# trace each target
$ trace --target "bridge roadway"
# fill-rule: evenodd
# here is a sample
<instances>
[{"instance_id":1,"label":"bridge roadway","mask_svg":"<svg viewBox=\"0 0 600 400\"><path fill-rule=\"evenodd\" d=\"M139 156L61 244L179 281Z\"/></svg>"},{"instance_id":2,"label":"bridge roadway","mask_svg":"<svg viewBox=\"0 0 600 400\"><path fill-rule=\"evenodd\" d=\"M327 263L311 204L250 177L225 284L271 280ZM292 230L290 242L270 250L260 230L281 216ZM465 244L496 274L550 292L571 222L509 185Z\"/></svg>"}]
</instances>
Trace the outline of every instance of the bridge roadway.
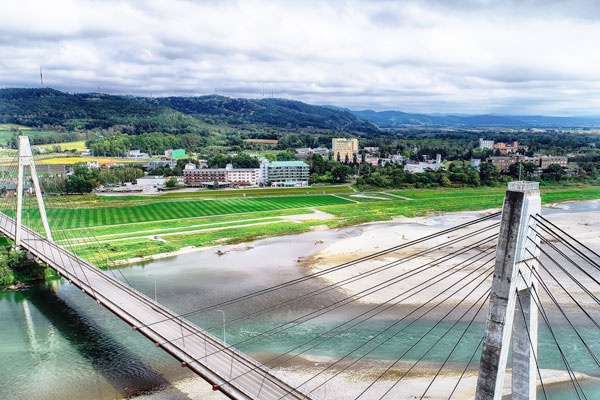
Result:
<instances>
[{"instance_id":1,"label":"bridge roadway","mask_svg":"<svg viewBox=\"0 0 600 400\"><path fill-rule=\"evenodd\" d=\"M289 400L298 399L311 399L308 395L302 393L275 376L257 361L238 351L225 345L221 340L177 315L158 303L53 242L49 241L35 231L23 226L22 231L21 247L37 259L42 261L103 306L119 317L175 358L180 361L182 366L189 368L231 399L253 399L276 400L284 397ZM14 240L16 222L7 215L0 213L0 232ZM228 378L243 375L229 383L225 383Z\"/></svg>"}]
</instances>

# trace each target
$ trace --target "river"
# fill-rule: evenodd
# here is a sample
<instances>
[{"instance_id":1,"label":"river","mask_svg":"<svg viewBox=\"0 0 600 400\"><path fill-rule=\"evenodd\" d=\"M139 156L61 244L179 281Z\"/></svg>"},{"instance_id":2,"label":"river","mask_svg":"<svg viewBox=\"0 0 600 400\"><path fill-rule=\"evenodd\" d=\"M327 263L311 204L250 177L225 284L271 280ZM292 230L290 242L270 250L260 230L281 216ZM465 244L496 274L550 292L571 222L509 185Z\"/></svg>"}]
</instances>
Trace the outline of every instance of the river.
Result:
<instances>
[{"instance_id":1,"label":"river","mask_svg":"<svg viewBox=\"0 0 600 400\"><path fill-rule=\"evenodd\" d=\"M128 326L63 280L33 283L27 290L0 292L0 399L106 399L123 398L168 386L172 382L193 376L168 355L151 345L142 335L132 332ZM121 270L133 286L177 312L193 310L282 282L304 276L304 270L298 259L315 253L334 241L347 236L361 235L363 228L359 226L337 231L322 231L265 239L237 246L223 255L216 254L214 248L188 254L125 267ZM212 333L234 344L272 325L276 321L295 316L298 312L317 308L325 301L335 300L341 293L331 293L329 298L302 303L300 307L287 307L246 324L214 329ZM241 350L258 355L278 353L306 340L334 325L346 316L341 312L280 335L275 339L252 344ZM204 327L214 327L224 318L229 320L245 314L250 310L290 298L298 288L290 288L240 305L224 308L224 312L213 312L190 316L191 320ZM340 356L394 321L383 316L345 334L344 341L330 342L316 348L310 353L321 356ZM459 364L467 361L483 330L483 321L479 321L469 332L463 345L458 348L453 361ZM600 211L600 202L593 201L566 204L543 212L548 215L569 212ZM541 344L539 361L543 368L564 369L558 353ZM583 348L575 348L584 356L571 361L576 370L596 375L598 370ZM389 348L399 349L406 336L400 335L389 345L371 355L374 359L393 360L398 354ZM550 399L578 398L569 385L556 385L548 389ZM595 380L583 383L587 398L600 398L600 391ZM451 345L451 336L446 347L443 343L426 358L437 362L445 357L444 349ZM431 326L430 321L423 321L405 333L411 337ZM600 354L600 335L588 332L593 350ZM549 332L540 325L540 343L551 343ZM446 226L443 217L431 217L428 222L438 226ZM573 335L566 326L559 326L555 334ZM312 285L316 288L320 283L311 281L302 286L302 292Z\"/></svg>"}]
</instances>

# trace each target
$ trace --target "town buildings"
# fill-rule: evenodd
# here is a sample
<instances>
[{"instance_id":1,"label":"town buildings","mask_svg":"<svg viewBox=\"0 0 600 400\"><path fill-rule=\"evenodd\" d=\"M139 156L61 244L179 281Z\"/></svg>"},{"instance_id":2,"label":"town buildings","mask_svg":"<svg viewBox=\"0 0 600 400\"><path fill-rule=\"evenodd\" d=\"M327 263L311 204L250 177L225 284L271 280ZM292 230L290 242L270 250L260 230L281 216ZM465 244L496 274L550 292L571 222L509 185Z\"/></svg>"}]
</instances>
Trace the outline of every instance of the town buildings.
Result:
<instances>
[{"instance_id":1,"label":"town buildings","mask_svg":"<svg viewBox=\"0 0 600 400\"><path fill-rule=\"evenodd\" d=\"M520 162L525 163L530 163L536 165L538 168L545 169L550 165L557 164L564 168L566 168L568 164L568 158L565 156L548 156L550 155L539 156L539 155L531 157L520 155L512 155L508 156L497 156L489 157L487 161L490 162L497 167L500 171L505 172L509 170L509 165Z\"/></svg>"},{"instance_id":2,"label":"town buildings","mask_svg":"<svg viewBox=\"0 0 600 400\"><path fill-rule=\"evenodd\" d=\"M195 187L208 186L205 184L210 183L211 185L214 181L223 182L227 182L227 174L225 168L196 168L194 164L187 164L183 172L184 183L188 186Z\"/></svg>"},{"instance_id":3,"label":"town buildings","mask_svg":"<svg viewBox=\"0 0 600 400\"><path fill-rule=\"evenodd\" d=\"M144 153L139 150L131 150L127 152L125 156L127 158L149 158L149 155L146 153Z\"/></svg>"},{"instance_id":4,"label":"town buildings","mask_svg":"<svg viewBox=\"0 0 600 400\"><path fill-rule=\"evenodd\" d=\"M174 150L166 150L165 153L165 158L169 159L180 158L185 157L186 153L185 149L176 149Z\"/></svg>"},{"instance_id":5,"label":"town buildings","mask_svg":"<svg viewBox=\"0 0 600 400\"><path fill-rule=\"evenodd\" d=\"M150 161L148 164L148 169L154 169L167 166L172 169L176 167L177 165L177 161L175 160L158 160L154 161Z\"/></svg>"},{"instance_id":6,"label":"town buildings","mask_svg":"<svg viewBox=\"0 0 600 400\"><path fill-rule=\"evenodd\" d=\"M432 170L436 171L444 167L443 163L417 162L419 163L415 163L405 164L404 169L405 172L418 173L426 172L428 170Z\"/></svg>"},{"instance_id":7,"label":"town buildings","mask_svg":"<svg viewBox=\"0 0 600 400\"><path fill-rule=\"evenodd\" d=\"M328 157L330 151L328 148L322 147L311 149L313 148L300 148L296 149L296 154L300 157L304 158L308 158L312 156L314 154L318 154L322 156L323 157Z\"/></svg>"},{"instance_id":8,"label":"town buildings","mask_svg":"<svg viewBox=\"0 0 600 400\"><path fill-rule=\"evenodd\" d=\"M501 156L505 156L509 154L516 153L520 150L527 151L529 146L519 145L518 141L514 141L512 144L508 144L501 142L495 143L493 146L494 152L498 151Z\"/></svg>"},{"instance_id":9,"label":"town buildings","mask_svg":"<svg viewBox=\"0 0 600 400\"><path fill-rule=\"evenodd\" d=\"M358 140L354 138L332 138L332 145L333 159L337 161L345 162L346 158L351 162L354 154L358 152Z\"/></svg>"},{"instance_id":10,"label":"town buildings","mask_svg":"<svg viewBox=\"0 0 600 400\"><path fill-rule=\"evenodd\" d=\"M221 184L225 184L233 186L257 186L260 182L260 168L233 168L232 164L227 164L226 168L196 168L195 164L191 163L186 165L183 171L184 183L189 186L196 187L204 187L211 186L215 180Z\"/></svg>"}]
</instances>

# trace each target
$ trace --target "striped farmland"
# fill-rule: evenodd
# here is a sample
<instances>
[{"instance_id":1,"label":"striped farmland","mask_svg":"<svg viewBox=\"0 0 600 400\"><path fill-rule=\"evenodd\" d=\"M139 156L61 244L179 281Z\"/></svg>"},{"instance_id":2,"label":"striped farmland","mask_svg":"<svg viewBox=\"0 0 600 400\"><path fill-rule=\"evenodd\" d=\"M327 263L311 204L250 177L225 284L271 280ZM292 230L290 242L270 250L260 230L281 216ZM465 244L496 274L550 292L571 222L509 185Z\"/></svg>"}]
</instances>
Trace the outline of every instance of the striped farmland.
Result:
<instances>
[{"instance_id":1,"label":"striped farmland","mask_svg":"<svg viewBox=\"0 0 600 400\"><path fill-rule=\"evenodd\" d=\"M51 226L55 229L68 229L85 227L122 224L210 216L297 208L352 204L352 202L341 198L329 195L317 195L313 196L297 196L281 197L229 199L187 201L174 201L158 202L133 206L109 208L79 208L75 214L72 209L62 208L48 208L47 212ZM37 210L31 210L30 216L34 219L39 216Z\"/></svg>"}]
</instances>

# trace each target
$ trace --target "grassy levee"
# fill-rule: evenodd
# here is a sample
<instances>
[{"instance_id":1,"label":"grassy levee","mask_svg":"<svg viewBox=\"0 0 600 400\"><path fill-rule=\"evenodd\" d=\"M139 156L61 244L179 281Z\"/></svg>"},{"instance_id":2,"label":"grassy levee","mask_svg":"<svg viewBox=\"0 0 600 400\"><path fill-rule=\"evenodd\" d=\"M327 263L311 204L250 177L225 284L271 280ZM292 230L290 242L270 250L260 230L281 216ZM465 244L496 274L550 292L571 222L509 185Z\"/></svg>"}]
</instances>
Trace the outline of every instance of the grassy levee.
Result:
<instances>
[{"instance_id":1,"label":"grassy levee","mask_svg":"<svg viewBox=\"0 0 600 400\"><path fill-rule=\"evenodd\" d=\"M475 191L459 191L457 196L443 196L437 191L437 195L433 195L433 191L426 194L417 201L402 201L356 204L346 206L326 207L318 208L323 211L339 217L326 223L331 227L339 227L368 222L389 220L396 216L413 217L426 215L432 213L438 213L485 209L501 207L503 202L506 189L499 193L480 191L478 196ZM574 200L588 200L600 198L600 187L590 186L576 187L570 188L554 188L550 191L541 191L542 204ZM404 192L408 198L412 193L414 199L414 192ZM445 194L452 193L444 190Z\"/></svg>"},{"instance_id":2,"label":"grassy levee","mask_svg":"<svg viewBox=\"0 0 600 400\"><path fill-rule=\"evenodd\" d=\"M174 227L184 229L190 227L202 225L211 225L232 222L236 222L293 215L311 214L315 211L308 209L293 209L289 210L285 210L217 216L215 217L201 217L182 220L178 220L176 224L171 220L156 222L147 222L87 228L75 228L69 231L69 236L78 237L89 237L91 232L94 236L98 237L136 232L143 232L169 229Z\"/></svg>"},{"instance_id":3,"label":"grassy levee","mask_svg":"<svg viewBox=\"0 0 600 400\"><path fill-rule=\"evenodd\" d=\"M85 258L91 253L107 251L112 261L146 257L157 254L173 252L188 246L200 247L221 244L234 244L272 236L305 232L311 229L311 223L305 223L284 222L275 224L256 226L232 228L216 231L168 236L161 241L138 239L81 246L77 246L76 252Z\"/></svg>"},{"instance_id":4,"label":"grassy levee","mask_svg":"<svg viewBox=\"0 0 600 400\"><path fill-rule=\"evenodd\" d=\"M159 196L160 199L204 198L219 198L242 197L265 197L284 196L307 195L338 194L353 193L352 189L347 186L315 186L317 187L297 188L261 189L247 189L225 190L206 190L190 192L182 192L166 193Z\"/></svg>"},{"instance_id":5,"label":"grassy levee","mask_svg":"<svg viewBox=\"0 0 600 400\"><path fill-rule=\"evenodd\" d=\"M329 195L316 195L314 196L298 196L231 199L199 200L159 202L130 206L118 207L88 208L79 208L75 214L71 208L48 208L47 212L50 224L56 229L67 229L98 226L114 225L167 220L178 220L188 218L196 218L202 216L212 216L267 211L346 204L352 204L351 201ZM33 210L31 214L33 218L39 218L38 210Z\"/></svg>"},{"instance_id":6,"label":"grassy levee","mask_svg":"<svg viewBox=\"0 0 600 400\"><path fill-rule=\"evenodd\" d=\"M238 221L219 223L210 224L199 226L193 226L184 228L180 227L154 231L150 232L131 232L97 237L95 234L95 238L90 238L86 236L81 236L83 242L108 241L122 240L132 238L138 238L142 236L161 237L164 241L164 237L160 235L173 235L188 232L194 232L204 230L209 230L220 229L233 226L239 226L257 224L261 224L278 222L282 222L283 220L279 218L264 218L259 220L254 219ZM62 244L68 244L68 240L57 241Z\"/></svg>"},{"instance_id":7,"label":"grassy levee","mask_svg":"<svg viewBox=\"0 0 600 400\"><path fill-rule=\"evenodd\" d=\"M455 197L463 197L489 195L502 194L506 192L506 187L486 187L484 188L458 188L436 189L416 189L399 191L397 190L389 191L390 193L414 199L427 199L432 198Z\"/></svg>"},{"instance_id":8,"label":"grassy levee","mask_svg":"<svg viewBox=\"0 0 600 400\"><path fill-rule=\"evenodd\" d=\"M138 257L146 257L161 253L172 252L188 246L199 247L220 244L236 243L271 236L304 232L310 230L316 225L325 225L334 228L369 222L390 220L397 216L413 217L439 213L497 208L501 207L506 189L481 188L469 190L462 189L425 192L418 200L408 201L395 198L385 201L354 203L335 196L297 196L232 199L173 201L154 202L129 206L119 206L129 201L115 202L116 207L89 208L79 209L78 213L86 216L89 220L71 218L65 227L81 228L70 232L79 233L82 237L89 236L82 224L92 224L91 228L96 236L111 235L103 239L120 238L125 240L94 245L90 244L76 248L83 257L98 250L98 246L104 247L115 261ZM547 189L542 187L542 202L549 203L573 200L587 200L600 198L600 186L572 186L562 187L552 186ZM333 215L337 218L321 221L317 220L296 222L276 221L277 217L288 215L312 213L307 207L315 207L319 210ZM156 235L167 233L178 233L160 237L160 241L152 239L153 233L142 233L156 229ZM399 192L415 199L416 190ZM269 224L253 225L258 218L264 218ZM131 235L138 232L149 237L132 239ZM225 229L197 232L201 229L211 229L219 227ZM268 207L270 211L259 211ZM88 198L83 203L92 201Z\"/></svg>"}]
</instances>

